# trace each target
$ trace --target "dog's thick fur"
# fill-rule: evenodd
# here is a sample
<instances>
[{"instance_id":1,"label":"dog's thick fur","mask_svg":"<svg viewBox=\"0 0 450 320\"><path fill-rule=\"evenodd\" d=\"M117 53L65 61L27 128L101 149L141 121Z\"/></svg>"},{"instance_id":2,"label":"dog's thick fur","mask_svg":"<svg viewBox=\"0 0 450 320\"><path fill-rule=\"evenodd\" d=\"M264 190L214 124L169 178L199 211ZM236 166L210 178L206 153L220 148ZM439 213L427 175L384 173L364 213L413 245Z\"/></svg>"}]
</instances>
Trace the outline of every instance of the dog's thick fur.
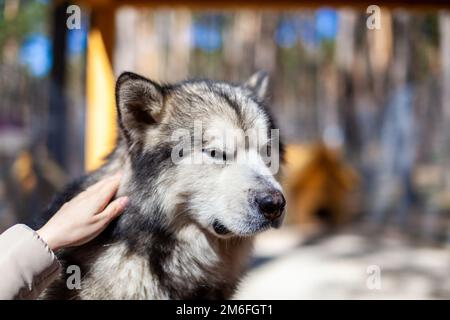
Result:
<instances>
[{"instance_id":1,"label":"dog's thick fur","mask_svg":"<svg viewBox=\"0 0 450 320\"><path fill-rule=\"evenodd\" d=\"M116 98L120 131L117 146L100 169L71 184L52 204L47 214L51 216L67 201L100 179L122 170L123 176L117 196L128 195L130 202L124 213L93 241L81 247L66 249L58 255L63 265L62 277L43 293L43 299L193 299L197 298L218 299L231 297L245 268L252 244L252 235L270 226L254 208L254 195L265 189L282 189L263 164L249 168L236 165L175 165L170 157L175 143L170 135L179 128L191 130L194 120L203 122L203 144L213 143L214 137L208 137L208 130L215 128L261 129L267 133L274 125L263 103L267 85L267 77L259 72L243 85L201 80L187 81L172 85L161 85L132 73L124 73L117 79ZM81 267L81 289L68 290L66 269L70 264ZM214 231L215 222L227 231L226 236Z\"/></svg>"}]
</instances>

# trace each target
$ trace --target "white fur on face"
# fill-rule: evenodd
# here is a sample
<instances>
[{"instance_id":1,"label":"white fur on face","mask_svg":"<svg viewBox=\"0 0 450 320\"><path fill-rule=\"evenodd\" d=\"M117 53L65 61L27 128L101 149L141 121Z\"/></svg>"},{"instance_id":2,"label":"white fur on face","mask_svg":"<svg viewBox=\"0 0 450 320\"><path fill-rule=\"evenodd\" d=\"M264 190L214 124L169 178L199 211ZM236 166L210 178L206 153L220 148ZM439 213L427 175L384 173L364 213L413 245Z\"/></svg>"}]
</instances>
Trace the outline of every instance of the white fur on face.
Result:
<instances>
[{"instance_id":1,"label":"white fur on face","mask_svg":"<svg viewBox=\"0 0 450 320\"><path fill-rule=\"evenodd\" d=\"M214 84L212 88L204 83L195 83L184 86L180 93L176 93L166 102L168 106L162 122L173 126L173 131L164 131L166 126L159 127L161 134L149 133L150 138L146 141L149 147L171 134L171 141L177 144L172 150L171 157L175 166L169 172L158 177L156 198L162 200L162 210L173 215L180 214L179 205L187 204L187 212L203 227L212 231L213 222L218 222L236 235L250 235L267 227L268 222L259 211L255 202L256 195L276 191L281 191L281 187L273 177L274 171L268 161L273 161L273 154L268 158L267 145L274 146L268 136L270 120L259 104L253 100L250 93L247 89L222 83ZM148 200L148 207L153 204ZM275 152L277 158L279 153Z\"/></svg>"},{"instance_id":2,"label":"white fur on face","mask_svg":"<svg viewBox=\"0 0 450 320\"><path fill-rule=\"evenodd\" d=\"M260 146L266 146L268 140L267 133L268 129L265 117L261 115L253 120L254 126L245 132L239 129L233 121L227 121L219 117L213 117L208 124L202 123L204 131L202 148L193 149L193 153L179 161L175 169L176 173L172 187L173 194L182 193L187 191L190 195L188 206L196 221L206 228L212 231L212 224L217 220L235 235L243 236L252 234L265 228L263 217L254 205L254 197L259 192L281 191L281 186L274 178L266 164L260 152ZM221 160L221 154L236 156L231 162ZM212 149L220 156L214 159L210 154ZM246 137L253 136L256 141L246 142ZM203 159L198 163L192 163L193 158Z\"/></svg>"}]
</instances>

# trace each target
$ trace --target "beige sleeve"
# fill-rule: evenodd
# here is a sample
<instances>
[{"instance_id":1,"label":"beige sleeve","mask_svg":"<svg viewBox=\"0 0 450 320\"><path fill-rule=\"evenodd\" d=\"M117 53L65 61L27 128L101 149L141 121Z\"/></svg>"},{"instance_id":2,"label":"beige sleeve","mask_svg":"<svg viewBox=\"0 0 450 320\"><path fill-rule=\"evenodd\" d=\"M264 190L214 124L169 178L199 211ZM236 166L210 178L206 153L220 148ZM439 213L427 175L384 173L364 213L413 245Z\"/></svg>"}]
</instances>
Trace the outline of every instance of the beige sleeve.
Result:
<instances>
[{"instance_id":1,"label":"beige sleeve","mask_svg":"<svg viewBox=\"0 0 450 320\"><path fill-rule=\"evenodd\" d=\"M58 276L61 266L53 252L39 236L37 233L25 225L19 224L10 228L0 235L0 299L34 299Z\"/></svg>"}]
</instances>

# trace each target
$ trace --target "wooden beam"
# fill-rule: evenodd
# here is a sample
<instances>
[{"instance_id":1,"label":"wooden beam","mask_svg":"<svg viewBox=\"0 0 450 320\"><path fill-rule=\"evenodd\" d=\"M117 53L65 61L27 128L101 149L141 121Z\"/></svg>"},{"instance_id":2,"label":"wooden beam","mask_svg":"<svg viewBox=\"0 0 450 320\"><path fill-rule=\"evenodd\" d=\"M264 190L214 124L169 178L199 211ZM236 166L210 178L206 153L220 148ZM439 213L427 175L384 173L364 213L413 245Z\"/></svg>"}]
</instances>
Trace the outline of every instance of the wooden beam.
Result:
<instances>
[{"instance_id":1,"label":"wooden beam","mask_svg":"<svg viewBox=\"0 0 450 320\"><path fill-rule=\"evenodd\" d=\"M78 0L77 2L88 7L107 8L117 7L126 5L144 7L180 7L201 10L209 10L214 9L227 10L250 9L273 10L304 9L309 8L313 9L321 7L333 7L337 8L348 7L364 9L373 4L389 8L403 8L417 10L434 10L440 8L450 8L450 1L446 0L394 0L390 1L386 0L376 1L342 0L297 1L295 0L247 0L243 1L235 0L216 0L212 1L202 0L190 0L186 1L178 0L105 0Z\"/></svg>"}]
</instances>

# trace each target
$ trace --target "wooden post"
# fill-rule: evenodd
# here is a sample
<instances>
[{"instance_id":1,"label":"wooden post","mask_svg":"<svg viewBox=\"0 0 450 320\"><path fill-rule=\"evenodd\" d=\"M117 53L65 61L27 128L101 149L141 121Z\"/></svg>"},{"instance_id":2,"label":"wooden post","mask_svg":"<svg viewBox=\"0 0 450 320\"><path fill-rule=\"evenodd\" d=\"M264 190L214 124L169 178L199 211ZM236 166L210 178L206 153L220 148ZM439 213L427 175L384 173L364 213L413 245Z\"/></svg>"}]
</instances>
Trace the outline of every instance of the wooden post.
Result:
<instances>
[{"instance_id":1,"label":"wooden post","mask_svg":"<svg viewBox=\"0 0 450 320\"><path fill-rule=\"evenodd\" d=\"M98 168L103 162L104 157L111 151L115 143L117 131L116 126L115 96L114 91L115 80L111 63L113 57L115 22L115 9L102 7L101 10L94 8L92 11L91 30L88 37L87 68L87 100L86 123L85 166L86 170L92 170Z\"/></svg>"}]
</instances>

